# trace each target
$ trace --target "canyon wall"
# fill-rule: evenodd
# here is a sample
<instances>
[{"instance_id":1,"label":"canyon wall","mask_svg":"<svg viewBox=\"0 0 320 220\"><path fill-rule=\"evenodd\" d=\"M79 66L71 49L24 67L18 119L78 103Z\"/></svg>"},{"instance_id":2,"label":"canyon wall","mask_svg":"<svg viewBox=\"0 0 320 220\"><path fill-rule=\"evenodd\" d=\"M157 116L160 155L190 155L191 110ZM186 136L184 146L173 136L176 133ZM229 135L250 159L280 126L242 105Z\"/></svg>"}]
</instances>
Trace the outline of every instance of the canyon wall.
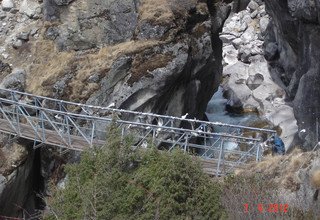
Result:
<instances>
[{"instance_id":1,"label":"canyon wall","mask_svg":"<svg viewBox=\"0 0 320 220\"><path fill-rule=\"evenodd\" d=\"M266 57L269 62L269 68L273 77L286 91L288 96L292 102L295 115L297 119L300 132L299 135L301 142L305 149L312 149L318 140L318 136L316 127L318 119L320 115L319 109L320 99L320 89L319 85L320 79L320 70L319 66L320 56L320 0L269 0L265 2L267 12L272 18L267 30L267 35L265 41L265 51Z\"/></svg>"}]
</instances>

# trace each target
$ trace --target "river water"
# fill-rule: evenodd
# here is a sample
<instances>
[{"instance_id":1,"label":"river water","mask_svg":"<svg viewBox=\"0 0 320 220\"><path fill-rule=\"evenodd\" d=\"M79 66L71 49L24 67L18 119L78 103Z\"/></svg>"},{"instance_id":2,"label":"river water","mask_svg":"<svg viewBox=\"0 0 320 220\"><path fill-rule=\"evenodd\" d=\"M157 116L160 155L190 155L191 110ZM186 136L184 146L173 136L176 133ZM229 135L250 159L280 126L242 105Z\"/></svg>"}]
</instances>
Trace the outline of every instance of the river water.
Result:
<instances>
[{"instance_id":1,"label":"river water","mask_svg":"<svg viewBox=\"0 0 320 220\"><path fill-rule=\"evenodd\" d=\"M225 110L226 109L226 105L228 100L223 97L223 91L221 85L218 90L213 96L209 102L207 107L206 114L209 120L209 121L225 123L235 125L240 125L249 126L253 123L259 120L259 116L257 114L253 113L238 114L230 113ZM238 148L237 144L233 142L225 142L224 145L225 149L233 150ZM227 128L219 126L214 126L214 131L217 132L228 132Z\"/></svg>"}]
</instances>

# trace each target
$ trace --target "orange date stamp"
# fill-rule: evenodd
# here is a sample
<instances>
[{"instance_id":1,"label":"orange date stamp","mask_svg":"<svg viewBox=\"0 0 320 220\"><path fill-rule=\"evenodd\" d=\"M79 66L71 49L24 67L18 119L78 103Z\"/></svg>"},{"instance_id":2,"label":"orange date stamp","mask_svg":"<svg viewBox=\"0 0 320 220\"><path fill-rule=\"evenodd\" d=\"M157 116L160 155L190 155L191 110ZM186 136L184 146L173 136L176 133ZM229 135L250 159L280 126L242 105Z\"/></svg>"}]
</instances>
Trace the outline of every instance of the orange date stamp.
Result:
<instances>
[{"instance_id":1,"label":"orange date stamp","mask_svg":"<svg viewBox=\"0 0 320 220\"><path fill-rule=\"evenodd\" d=\"M273 213L287 213L288 211L289 205L287 204L262 204L260 203L256 205L250 206L249 205L247 202L245 205L244 203L244 212L246 213L250 213L248 212L257 210L261 213L266 213L264 212Z\"/></svg>"}]
</instances>

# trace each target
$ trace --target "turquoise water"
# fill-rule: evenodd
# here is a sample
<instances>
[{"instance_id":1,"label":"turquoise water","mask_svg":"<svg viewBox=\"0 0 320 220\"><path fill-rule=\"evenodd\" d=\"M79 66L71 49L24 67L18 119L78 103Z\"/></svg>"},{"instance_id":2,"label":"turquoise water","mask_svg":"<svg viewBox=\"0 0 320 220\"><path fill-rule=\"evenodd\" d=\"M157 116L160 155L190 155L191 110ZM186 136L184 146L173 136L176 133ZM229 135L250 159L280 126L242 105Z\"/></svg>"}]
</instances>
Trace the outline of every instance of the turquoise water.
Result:
<instances>
[{"instance_id":1,"label":"turquoise water","mask_svg":"<svg viewBox=\"0 0 320 220\"><path fill-rule=\"evenodd\" d=\"M228 100L223 97L223 91L221 87L219 87L218 91L214 94L207 107L206 114L209 120L210 121L214 122L218 122L236 125L241 125L248 126L254 122L259 120L259 119L258 115L253 113L249 114L248 113L244 114L238 114L230 113L225 110L226 105ZM238 149L238 144L234 142L229 141L225 141L224 144L224 148L230 150L234 150ZM228 132L228 128L219 126L214 126L214 132Z\"/></svg>"},{"instance_id":2,"label":"turquoise water","mask_svg":"<svg viewBox=\"0 0 320 220\"><path fill-rule=\"evenodd\" d=\"M209 120L210 121L215 122L219 122L236 125L242 125L247 126L251 124L253 122L259 120L259 119L258 115L254 113L248 114L249 113L243 114L238 114L228 113L225 109L228 100L223 97L223 94L222 87L219 87L218 91L215 93L209 102L207 107L206 114ZM220 127L216 127L214 131L221 132L226 132L226 130Z\"/></svg>"}]
</instances>

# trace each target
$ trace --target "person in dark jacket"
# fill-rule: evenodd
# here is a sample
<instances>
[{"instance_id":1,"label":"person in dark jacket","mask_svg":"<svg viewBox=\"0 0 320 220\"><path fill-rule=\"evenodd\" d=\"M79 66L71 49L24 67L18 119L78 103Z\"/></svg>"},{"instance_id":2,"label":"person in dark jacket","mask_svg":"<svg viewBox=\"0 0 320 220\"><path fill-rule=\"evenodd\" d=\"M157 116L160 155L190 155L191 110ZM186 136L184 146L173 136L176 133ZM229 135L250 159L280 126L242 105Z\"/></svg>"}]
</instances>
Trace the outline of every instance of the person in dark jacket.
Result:
<instances>
[{"instance_id":1,"label":"person in dark jacket","mask_svg":"<svg viewBox=\"0 0 320 220\"><path fill-rule=\"evenodd\" d=\"M280 154L280 155L284 155L285 153L285 146L282 140L278 135L274 135L273 138L273 144L272 149L273 153Z\"/></svg>"}]
</instances>

